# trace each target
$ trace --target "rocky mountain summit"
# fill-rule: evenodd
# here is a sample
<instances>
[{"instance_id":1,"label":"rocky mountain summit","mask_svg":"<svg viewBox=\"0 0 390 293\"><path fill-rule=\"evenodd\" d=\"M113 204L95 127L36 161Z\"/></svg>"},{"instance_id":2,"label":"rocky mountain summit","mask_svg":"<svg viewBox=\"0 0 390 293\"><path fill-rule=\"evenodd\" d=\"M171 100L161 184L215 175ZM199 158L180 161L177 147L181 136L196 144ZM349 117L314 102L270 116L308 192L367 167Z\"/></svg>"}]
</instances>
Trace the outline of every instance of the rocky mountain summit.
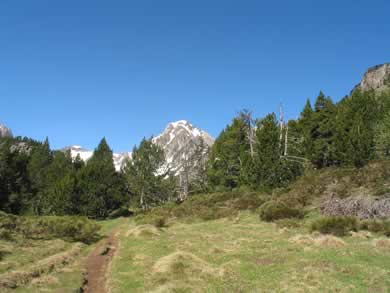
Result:
<instances>
[{"instance_id":1,"label":"rocky mountain summit","mask_svg":"<svg viewBox=\"0 0 390 293\"><path fill-rule=\"evenodd\" d=\"M360 83L354 88L356 89L360 89L363 91L373 90L377 91L381 91L381 90L390 88L390 63L384 63L386 64L377 65L372 67L367 70L362 79Z\"/></svg>"},{"instance_id":2,"label":"rocky mountain summit","mask_svg":"<svg viewBox=\"0 0 390 293\"><path fill-rule=\"evenodd\" d=\"M214 139L207 132L195 127L189 122L181 119L180 121L169 123L164 131L159 135L153 139L153 142L160 146L164 150L168 166L176 175L186 171L184 170L188 164L190 169L199 162L195 161L204 158L207 154L207 149L213 145ZM199 158L195 158L197 152Z\"/></svg>"},{"instance_id":3,"label":"rocky mountain summit","mask_svg":"<svg viewBox=\"0 0 390 293\"><path fill-rule=\"evenodd\" d=\"M158 136L154 137L152 141L163 149L165 153L167 164L166 168L170 168L177 176L189 168L191 169L191 165L197 164L197 162L190 162L195 152L199 152L201 156L205 157L207 154L207 149L213 144L214 140L207 132L195 127L187 121L183 120L175 122L169 123L163 132ZM78 154L83 161L87 161L93 155L93 151L81 147L76 145L64 148L63 151L70 151L72 158L76 158ZM127 159L131 158L131 152L124 152L122 153L114 153L113 158L116 170L119 171L126 161Z\"/></svg>"},{"instance_id":4,"label":"rocky mountain summit","mask_svg":"<svg viewBox=\"0 0 390 293\"><path fill-rule=\"evenodd\" d=\"M0 137L11 137L12 135L12 131L4 125L2 124L0 124Z\"/></svg>"}]
</instances>

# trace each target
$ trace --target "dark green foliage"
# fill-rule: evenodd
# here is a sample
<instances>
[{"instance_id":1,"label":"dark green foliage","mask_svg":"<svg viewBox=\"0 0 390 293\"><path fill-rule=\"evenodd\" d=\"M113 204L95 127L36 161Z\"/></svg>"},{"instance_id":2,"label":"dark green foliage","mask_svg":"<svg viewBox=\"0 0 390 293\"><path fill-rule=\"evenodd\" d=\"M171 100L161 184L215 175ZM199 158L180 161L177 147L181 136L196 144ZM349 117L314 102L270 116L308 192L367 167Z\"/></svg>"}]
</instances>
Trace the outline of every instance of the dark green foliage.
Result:
<instances>
[{"instance_id":1,"label":"dark green foliage","mask_svg":"<svg viewBox=\"0 0 390 293\"><path fill-rule=\"evenodd\" d=\"M76 191L79 195L78 213L93 218L105 218L113 211L117 209L127 202L128 202L125 191L124 178L121 173L116 173L112 157L112 152L104 138L103 138L93 155L84 168L80 169L77 174L78 176L76 186Z\"/></svg>"},{"instance_id":2,"label":"dark green foliage","mask_svg":"<svg viewBox=\"0 0 390 293\"><path fill-rule=\"evenodd\" d=\"M175 183L168 170L163 170L165 162L164 151L150 140L143 139L139 147L134 147L132 154L132 160L127 163L123 171L126 179L128 189L131 194L133 204L144 209L159 205L167 201L175 198Z\"/></svg>"},{"instance_id":3,"label":"dark green foliage","mask_svg":"<svg viewBox=\"0 0 390 293\"><path fill-rule=\"evenodd\" d=\"M154 221L154 226L158 228L162 228L167 227L167 221L165 217L157 217Z\"/></svg>"},{"instance_id":4,"label":"dark green foliage","mask_svg":"<svg viewBox=\"0 0 390 293\"><path fill-rule=\"evenodd\" d=\"M120 217L128 217L132 215L133 214L129 209L127 206L123 206L111 212L108 217L111 219L117 218Z\"/></svg>"},{"instance_id":5,"label":"dark green foliage","mask_svg":"<svg viewBox=\"0 0 390 293\"><path fill-rule=\"evenodd\" d=\"M228 217L236 217L240 211L249 210L254 211L270 198L262 193L248 192L222 192L224 193L203 194L190 197L185 201L179 204L172 203L168 203L160 207L153 208L145 213L140 214L135 217L137 223L142 224L154 224L157 218L161 218L177 220L193 221L194 219L211 220Z\"/></svg>"},{"instance_id":6,"label":"dark green foliage","mask_svg":"<svg viewBox=\"0 0 390 293\"><path fill-rule=\"evenodd\" d=\"M14 213L20 213L30 208L34 195L34 193L30 179L31 177L28 171L28 166L30 158L29 154L32 148L39 148L41 144L30 140L18 138L0 138L0 209L7 212ZM28 144L29 145L28 149L24 149L23 146Z\"/></svg>"},{"instance_id":7,"label":"dark green foliage","mask_svg":"<svg viewBox=\"0 0 390 293\"><path fill-rule=\"evenodd\" d=\"M315 103L313 117L310 127L310 133L312 144L312 152L308 154L313 164L319 168L333 165L338 163L337 162L335 140L335 122L334 120L336 108L330 97L326 97L321 91Z\"/></svg>"},{"instance_id":8,"label":"dark green foliage","mask_svg":"<svg viewBox=\"0 0 390 293\"><path fill-rule=\"evenodd\" d=\"M347 235L351 231L358 231L359 225L357 219L353 217L322 217L315 220L311 223L311 231L318 231L323 234L331 234L337 236L343 236Z\"/></svg>"},{"instance_id":9,"label":"dark green foliage","mask_svg":"<svg viewBox=\"0 0 390 293\"><path fill-rule=\"evenodd\" d=\"M283 143L284 139L281 140L285 134L284 129L282 133L274 114L269 114L263 119L256 121L256 128L252 124L250 116L247 112L243 111L240 115L233 120L232 124L227 127L216 140L211 150L208 171L209 186L214 190L231 190L247 186L253 189L270 189L286 185L302 172L301 166L295 162L287 160L282 156L284 150Z\"/></svg>"},{"instance_id":10,"label":"dark green foliage","mask_svg":"<svg viewBox=\"0 0 390 293\"><path fill-rule=\"evenodd\" d=\"M99 237L98 232L101 226L85 217L71 216L58 217L44 216L34 217L28 216L22 217L10 215L0 215L0 230L7 231L11 235L20 235L27 239L47 239L60 238L69 241L77 241L87 243L95 242Z\"/></svg>"},{"instance_id":11,"label":"dark green foliage","mask_svg":"<svg viewBox=\"0 0 390 293\"><path fill-rule=\"evenodd\" d=\"M360 222L360 229L365 230L367 230L371 232L378 233L382 234L388 237L390 237L390 220L365 220Z\"/></svg>"},{"instance_id":12,"label":"dark green foliage","mask_svg":"<svg viewBox=\"0 0 390 293\"><path fill-rule=\"evenodd\" d=\"M344 164L360 167L364 166L369 160L373 158L374 152L374 130L379 113L378 104L373 93L369 92L363 93L359 91L355 91L352 96L342 101L338 106L338 112L336 118L337 136L336 134L337 144L337 149L339 161Z\"/></svg>"},{"instance_id":13,"label":"dark green foliage","mask_svg":"<svg viewBox=\"0 0 390 293\"><path fill-rule=\"evenodd\" d=\"M250 149L249 144L246 138L246 128L247 126L242 119L236 118L232 120L232 124L226 127L219 136L212 147L209 162L209 166L207 172L210 185L218 190L231 190L245 183L246 179L243 173L245 164L248 162L250 154L249 155Z\"/></svg>"},{"instance_id":14,"label":"dark green foliage","mask_svg":"<svg viewBox=\"0 0 390 293\"><path fill-rule=\"evenodd\" d=\"M295 218L303 218L304 214L301 210L291 207L290 207L286 204L282 202L274 201L270 201L263 204L260 209L260 218L261 220L269 222L282 219Z\"/></svg>"},{"instance_id":15,"label":"dark green foliage","mask_svg":"<svg viewBox=\"0 0 390 293\"><path fill-rule=\"evenodd\" d=\"M308 157L313 151L313 145L312 132L314 120L314 112L309 99L308 99L298 121L297 130L295 134L296 139L301 142L297 147L296 152L301 155Z\"/></svg>"},{"instance_id":16,"label":"dark green foliage","mask_svg":"<svg viewBox=\"0 0 390 293\"><path fill-rule=\"evenodd\" d=\"M258 121L257 125L255 151L253 162L253 182L250 183L257 188L272 188L285 186L297 176L301 174L300 166L295 162L290 161L283 157L283 139L280 140L281 131L279 127L275 114L269 114L263 119Z\"/></svg>"},{"instance_id":17,"label":"dark green foliage","mask_svg":"<svg viewBox=\"0 0 390 293\"><path fill-rule=\"evenodd\" d=\"M383 118L378 125L376 129L375 136L376 150L379 157L388 158L390 158L390 108L388 112L388 113L385 114Z\"/></svg>"}]
</instances>

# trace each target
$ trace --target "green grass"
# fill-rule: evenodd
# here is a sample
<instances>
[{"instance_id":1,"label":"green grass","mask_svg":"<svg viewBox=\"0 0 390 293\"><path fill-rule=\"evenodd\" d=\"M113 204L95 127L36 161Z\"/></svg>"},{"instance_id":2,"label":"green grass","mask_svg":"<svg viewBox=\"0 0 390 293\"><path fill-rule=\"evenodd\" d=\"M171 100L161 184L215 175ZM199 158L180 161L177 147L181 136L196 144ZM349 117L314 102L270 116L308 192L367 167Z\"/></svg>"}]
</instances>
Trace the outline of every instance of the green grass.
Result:
<instances>
[{"instance_id":1,"label":"green grass","mask_svg":"<svg viewBox=\"0 0 390 293\"><path fill-rule=\"evenodd\" d=\"M388 292L390 288L390 250L373 246L373 239L364 239L345 237L340 240L345 244L341 247L331 247L314 244L304 244L290 241L294 236L308 233L304 225L290 229L280 229L277 224L260 222L257 215L249 212L243 212L234 219L222 219L190 223L176 222L168 228L158 229L156 233L134 233L142 229L157 229L152 226L138 226L130 219L121 231L121 242L120 249L113 262L110 283L113 292L139 292L164 290L170 292L249 292L257 290L268 292L330 292L340 291L347 292Z\"/></svg>"},{"instance_id":2,"label":"green grass","mask_svg":"<svg viewBox=\"0 0 390 293\"><path fill-rule=\"evenodd\" d=\"M71 249L76 243L70 242L60 239L39 239L39 237L31 238L24 238L22 234L13 233L12 238L7 240L3 239L0 240L0 251L4 251L2 259L0 259L0 274L8 272L25 270L31 268L39 261L60 253L65 253ZM28 292L75 292L82 284L86 257L94 246L94 243L87 245L83 245L81 251L69 264L55 268L52 272L43 274L34 279L26 285L13 289L6 290L5 292L15 292L19 293ZM120 223L121 219L116 219L112 220L95 222L102 227L99 232L99 237L105 237Z\"/></svg>"}]
</instances>

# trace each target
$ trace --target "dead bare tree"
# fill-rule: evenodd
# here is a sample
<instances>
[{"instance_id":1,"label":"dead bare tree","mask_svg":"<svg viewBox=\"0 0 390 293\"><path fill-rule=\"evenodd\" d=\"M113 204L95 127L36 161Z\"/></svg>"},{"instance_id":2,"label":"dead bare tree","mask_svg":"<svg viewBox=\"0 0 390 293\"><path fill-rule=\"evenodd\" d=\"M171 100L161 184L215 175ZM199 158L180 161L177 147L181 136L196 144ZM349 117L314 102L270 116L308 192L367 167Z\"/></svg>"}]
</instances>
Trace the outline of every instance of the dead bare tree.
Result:
<instances>
[{"instance_id":1,"label":"dead bare tree","mask_svg":"<svg viewBox=\"0 0 390 293\"><path fill-rule=\"evenodd\" d=\"M250 154L252 159L253 159L255 154L254 147L254 146L256 142L256 136L255 138L256 132L255 125L255 121L252 117L252 112L246 109L243 109L239 114L240 119L243 121L246 126L246 136L249 143L250 149Z\"/></svg>"}]
</instances>

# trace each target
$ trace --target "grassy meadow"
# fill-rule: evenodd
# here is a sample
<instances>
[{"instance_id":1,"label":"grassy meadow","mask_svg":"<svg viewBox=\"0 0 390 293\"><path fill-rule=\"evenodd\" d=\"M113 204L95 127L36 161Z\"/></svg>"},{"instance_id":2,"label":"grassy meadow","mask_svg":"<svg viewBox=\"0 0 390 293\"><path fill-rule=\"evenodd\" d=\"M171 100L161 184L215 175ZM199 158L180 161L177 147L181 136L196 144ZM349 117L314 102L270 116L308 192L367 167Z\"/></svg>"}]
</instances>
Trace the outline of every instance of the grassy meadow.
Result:
<instances>
[{"instance_id":1,"label":"grassy meadow","mask_svg":"<svg viewBox=\"0 0 390 293\"><path fill-rule=\"evenodd\" d=\"M85 278L87 257L101 239L115 232L118 246L109 266L107 277L107 286L111 293L144 292L390 292L390 221L360 221L354 218L321 217L319 207L322 197L336 194L340 197L367 196L386 198L389 191L390 168L388 162L371 164L363 169L328 169L304 176L285 189L259 192L240 190L193 196L181 204L169 203L132 217L101 221L95 221L80 217L18 217L0 213L0 292L79 292Z\"/></svg>"},{"instance_id":2,"label":"grassy meadow","mask_svg":"<svg viewBox=\"0 0 390 293\"><path fill-rule=\"evenodd\" d=\"M168 223L168 227L158 228L149 224L136 225L132 219L122 228L120 235L120 249L113 261L110 283L111 292L320 292L388 292L390 288L390 240L365 232L358 232L346 237L323 236L315 232L310 234L307 226L311 220L310 217L296 227L285 228L283 223L268 223L259 221L258 215L250 212L241 212L235 217L206 221L197 221L190 223L174 222Z\"/></svg>"}]
</instances>

